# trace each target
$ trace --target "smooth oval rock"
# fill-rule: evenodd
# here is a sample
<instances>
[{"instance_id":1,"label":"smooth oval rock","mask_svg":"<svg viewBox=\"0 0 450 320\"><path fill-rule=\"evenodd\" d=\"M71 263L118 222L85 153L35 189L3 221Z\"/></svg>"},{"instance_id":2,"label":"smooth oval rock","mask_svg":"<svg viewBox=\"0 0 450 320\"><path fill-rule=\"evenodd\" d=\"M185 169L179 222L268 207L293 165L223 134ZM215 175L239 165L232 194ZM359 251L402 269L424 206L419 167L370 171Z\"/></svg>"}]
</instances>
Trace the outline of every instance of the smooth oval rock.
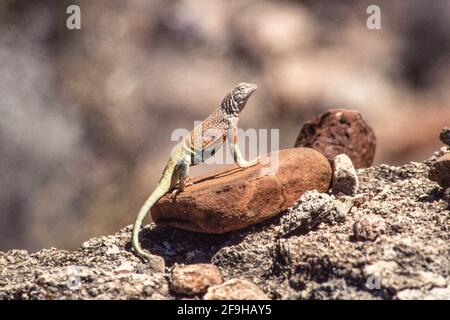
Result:
<instances>
[{"instance_id":1,"label":"smooth oval rock","mask_svg":"<svg viewBox=\"0 0 450 320\"><path fill-rule=\"evenodd\" d=\"M243 279L231 279L218 286L214 286L210 287L204 297L204 300L267 300L270 298L255 284L247 280Z\"/></svg>"},{"instance_id":2,"label":"smooth oval rock","mask_svg":"<svg viewBox=\"0 0 450 320\"><path fill-rule=\"evenodd\" d=\"M211 264L195 264L191 265L175 265L171 274L171 289L174 293L189 295L196 295L205 293L209 286L222 284L223 280L222 276L218 268Z\"/></svg>"},{"instance_id":3,"label":"smooth oval rock","mask_svg":"<svg viewBox=\"0 0 450 320\"><path fill-rule=\"evenodd\" d=\"M151 214L154 222L159 226L179 228L192 231L208 233L223 233L243 228L274 216L292 206L304 192L315 189L320 192L326 192L329 188L331 180L331 167L327 159L320 153L314 150L306 148L294 148L279 151L263 157L258 165L244 169L234 166L196 178L192 186L186 187L184 191L175 196L168 194L161 198L152 209Z\"/></svg>"},{"instance_id":4,"label":"smooth oval rock","mask_svg":"<svg viewBox=\"0 0 450 320\"><path fill-rule=\"evenodd\" d=\"M376 138L372 129L357 111L342 109L331 109L312 120L305 123L302 128L296 140L295 147L307 147L315 149L325 155L331 162L335 156L342 154L346 154L352 161L355 168L361 168L370 167L374 160L376 145Z\"/></svg>"}]
</instances>

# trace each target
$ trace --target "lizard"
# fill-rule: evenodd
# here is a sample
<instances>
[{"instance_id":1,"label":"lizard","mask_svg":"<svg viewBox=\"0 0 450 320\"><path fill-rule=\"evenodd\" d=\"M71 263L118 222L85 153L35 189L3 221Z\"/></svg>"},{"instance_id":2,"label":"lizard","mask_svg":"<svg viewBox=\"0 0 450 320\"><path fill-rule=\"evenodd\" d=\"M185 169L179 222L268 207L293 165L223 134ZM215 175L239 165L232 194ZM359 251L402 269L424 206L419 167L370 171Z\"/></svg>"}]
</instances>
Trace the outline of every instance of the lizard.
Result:
<instances>
[{"instance_id":1,"label":"lizard","mask_svg":"<svg viewBox=\"0 0 450 320\"><path fill-rule=\"evenodd\" d=\"M149 260L153 257L141 248L139 241L139 234L143 220L152 207L157 201L171 190L175 194L183 191L185 187L192 184L189 174L189 168L205 161L214 154L217 149L228 139L230 149L234 162L241 168L246 168L255 165L260 161L259 157L251 161L246 161L239 149L237 143L237 127L240 113L246 105L248 99L257 88L255 84L242 82L236 86L225 96L220 105L213 113L199 124L174 147L172 154L167 163L157 186L147 199L138 213L134 222L132 234L132 245L135 252L138 256L145 260Z\"/></svg>"}]
</instances>

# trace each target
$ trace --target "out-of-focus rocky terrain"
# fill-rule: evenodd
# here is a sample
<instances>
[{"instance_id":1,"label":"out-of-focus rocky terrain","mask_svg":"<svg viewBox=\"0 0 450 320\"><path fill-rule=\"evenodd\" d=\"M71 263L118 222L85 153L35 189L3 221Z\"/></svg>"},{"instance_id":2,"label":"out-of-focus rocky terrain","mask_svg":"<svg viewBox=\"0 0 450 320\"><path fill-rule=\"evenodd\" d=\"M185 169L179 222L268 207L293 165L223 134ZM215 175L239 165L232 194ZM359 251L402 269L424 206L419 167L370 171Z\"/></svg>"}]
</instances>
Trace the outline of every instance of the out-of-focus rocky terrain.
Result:
<instances>
[{"instance_id":1,"label":"out-of-focus rocky terrain","mask_svg":"<svg viewBox=\"0 0 450 320\"><path fill-rule=\"evenodd\" d=\"M170 137L175 128L192 128L194 120L201 120L213 110L232 86L241 81L256 82L259 88L242 115L240 126L244 128L280 128L280 148L292 147L303 122L330 108L345 108L359 111L375 131L377 138L376 163L395 165L422 160L439 146L436 135L450 120L450 54L450 3L446 1L375 1L381 8L382 30L366 29L366 8L374 1L225 1L106 0L94 1L49 1L4 0L0 5L0 250L19 248L33 251L46 247L73 249L91 237L112 233L130 223L145 198L155 185L174 144ZM53 258L35 258L36 263L63 265L86 254L95 257L102 245L97 248L71 253L56 252ZM68 4L78 4L81 8L82 30L69 30L65 27ZM344 275L332 283L318 281L317 286L344 286ZM123 247L126 233L118 233L110 242ZM289 297L289 291L274 293L266 289L272 296ZM426 182L417 186L417 192L430 190ZM358 259L367 259L366 252L356 250ZM308 274L299 272L299 286ZM275 251L278 257L285 248L280 244ZM416 218L427 224L428 214ZM396 171L382 167L395 177ZM359 246L341 239L345 245ZM425 201L417 203L423 206L432 205ZM204 166L193 173L210 169ZM329 256L331 269L334 258ZM291 272L297 275L295 264ZM395 295L389 291L382 295Z\"/></svg>"},{"instance_id":2,"label":"out-of-focus rocky terrain","mask_svg":"<svg viewBox=\"0 0 450 320\"><path fill-rule=\"evenodd\" d=\"M131 252L130 241L131 225L112 235L89 239L74 251L46 249L31 254L24 250L13 250L0 254L0 299L212 299L450 299L450 265L448 231L449 202L445 200L444 189L426 177L440 155L450 154L450 147L444 147L426 162L411 162L402 166L382 165L358 170L359 190L355 196L334 196L330 193L310 191L302 195L297 203L281 214L254 226L220 235L202 234L182 230L147 227L141 231L141 241L144 247L165 260L167 269L155 273Z\"/></svg>"}]
</instances>

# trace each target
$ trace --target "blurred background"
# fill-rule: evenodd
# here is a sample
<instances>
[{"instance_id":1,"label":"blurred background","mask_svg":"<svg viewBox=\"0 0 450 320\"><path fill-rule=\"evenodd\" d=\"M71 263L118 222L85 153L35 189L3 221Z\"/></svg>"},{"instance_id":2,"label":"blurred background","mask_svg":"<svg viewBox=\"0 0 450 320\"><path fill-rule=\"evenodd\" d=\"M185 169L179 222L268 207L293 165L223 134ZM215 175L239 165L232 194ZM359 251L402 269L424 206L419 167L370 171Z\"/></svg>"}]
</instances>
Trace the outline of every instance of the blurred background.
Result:
<instances>
[{"instance_id":1,"label":"blurred background","mask_svg":"<svg viewBox=\"0 0 450 320\"><path fill-rule=\"evenodd\" d=\"M180 1L152 0L21 1L1 0L0 6L0 250L23 248L31 251L50 246L73 249L92 236L109 234L131 223L143 202L155 185L175 143L169 138L175 128L192 128L194 120L201 120L216 108L227 91L240 81L256 82L259 88L242 115L240 128L280 128L280 148L292 147L303 122L330 108L345 108L359 110L377 134L376 163L400 164L424 159L440 146L438 138L439 130L450 122L450 0L331 1L205 0ZM66 29L67 6L75 3L81 7L81 30ZM381 7L381 31L366 28L367 8L372 3Z\"/></svg>"}]
</instances>

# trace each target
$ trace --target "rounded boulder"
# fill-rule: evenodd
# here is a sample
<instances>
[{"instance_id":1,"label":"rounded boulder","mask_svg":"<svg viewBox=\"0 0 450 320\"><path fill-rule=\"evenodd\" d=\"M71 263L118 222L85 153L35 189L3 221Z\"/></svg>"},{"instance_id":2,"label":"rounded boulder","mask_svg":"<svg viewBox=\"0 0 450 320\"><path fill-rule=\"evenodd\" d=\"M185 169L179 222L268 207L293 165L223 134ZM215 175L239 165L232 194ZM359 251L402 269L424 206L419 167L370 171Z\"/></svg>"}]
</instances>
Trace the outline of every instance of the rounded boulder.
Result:
<instances>
[{"instance_id":1,"label":"rounded boulder","mask_svg":"<svg viewBox=\"0 0 450 320\"><path fill-rule=\"evenodd\" d=\"M306 122L303 126L297 138L295 145L297 147L308 147L317 150L326 156L330 162L333 161L334 157L340 154L346 154L351 160L355 168L363 168L370 167L374 160L376 145L376 138L372 129L357 111L342 109L332 109L311 120Z\"/></svg>"},{"instance_id":2,"label":"rounded boulder","mask_svg":"<svg viewBox=\"0 0 450 320\"><path fill-rule=\"evenodd\" d=\"M196 178L193 185L186 187L184 191L174 196L170 193L161 198L151 211L153 221L159 226L176 228L198 232L211 233L223 233L247 227L274 216L292 206L304 192L315 189L320 192L326 192L329 188L332 174L331 167L327 159L320 152L307 148L295 148L278 151L262 157L259 164L245 169L233 166Z\"/></svg>"}]
</instances>

